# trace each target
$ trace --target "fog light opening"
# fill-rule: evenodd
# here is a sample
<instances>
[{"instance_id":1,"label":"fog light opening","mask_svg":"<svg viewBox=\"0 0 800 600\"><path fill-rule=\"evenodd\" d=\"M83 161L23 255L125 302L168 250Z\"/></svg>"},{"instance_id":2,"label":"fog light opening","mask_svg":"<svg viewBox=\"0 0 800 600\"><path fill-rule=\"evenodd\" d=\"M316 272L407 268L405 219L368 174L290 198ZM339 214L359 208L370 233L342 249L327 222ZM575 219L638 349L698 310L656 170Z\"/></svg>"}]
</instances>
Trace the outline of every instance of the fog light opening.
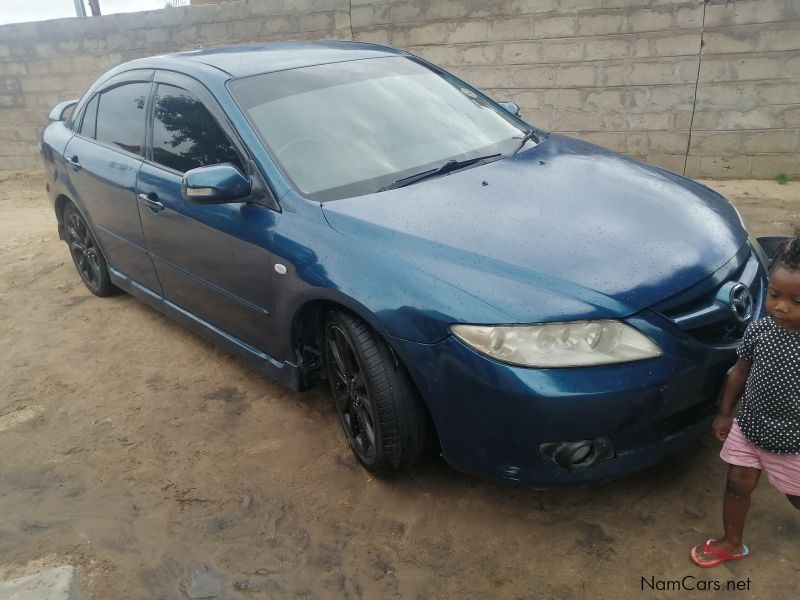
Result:
<instances>
[{"instance_id":1,"label":"fog light opening","mask_svg":"<svg viewBox=\"0 0 800 600\"><path fill-rule=\"evenodd\" d=\"M570 471L586 468L596 463L612 459L615 455L613 444L608 437L604 436L593 440L583 440L572 442L566 442L544 443L540 445L540 450L543 456L550 459L559 466Z\"/></svg>"}]
</instances>

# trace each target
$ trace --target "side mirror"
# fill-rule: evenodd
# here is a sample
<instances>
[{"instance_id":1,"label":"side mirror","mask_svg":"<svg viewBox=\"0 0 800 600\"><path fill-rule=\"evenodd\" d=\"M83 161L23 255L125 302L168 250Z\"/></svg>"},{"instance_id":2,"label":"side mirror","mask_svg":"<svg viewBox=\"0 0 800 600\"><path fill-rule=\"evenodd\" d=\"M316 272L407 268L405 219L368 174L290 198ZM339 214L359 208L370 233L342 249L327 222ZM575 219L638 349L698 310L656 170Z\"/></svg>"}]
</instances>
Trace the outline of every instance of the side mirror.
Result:
<instances>
[{"instance_id":1,"label":"side mirror","mask_svg":"<svg viewBox=\"0 0 800 600\"><path fill-rule=\"evenodd\" d=\"M184 200L197 204L218 204L232 202L248 197L251 193L252 187L251 180L244 175L237 167L227 163L195 168L188 171L184 174L182 181L182 196Z\"/></svg>"},{"instance_id":2,"label":"side mirror","mask_svg":"<svg viewBox=\"0 0 800 600\"><path fill-rule=\"evenodd\" d=\"M517 117L521 117L521 113L520 108L516 103L509 101L499 102L498 103L501 107L511 114Z\"/></svg>"},{"instance_id":3,"label":"side mirror","mask_svg":"<svg viewBox=\"0 0 800 600\"><path fill-rule=\"evenodd\" d=\"M48 121L53 122L64 121L71 116L72 112L79 101L77 98L73 100L70 100L59 103L52 109L48 116Z\"/></svg>"}]
</instances>

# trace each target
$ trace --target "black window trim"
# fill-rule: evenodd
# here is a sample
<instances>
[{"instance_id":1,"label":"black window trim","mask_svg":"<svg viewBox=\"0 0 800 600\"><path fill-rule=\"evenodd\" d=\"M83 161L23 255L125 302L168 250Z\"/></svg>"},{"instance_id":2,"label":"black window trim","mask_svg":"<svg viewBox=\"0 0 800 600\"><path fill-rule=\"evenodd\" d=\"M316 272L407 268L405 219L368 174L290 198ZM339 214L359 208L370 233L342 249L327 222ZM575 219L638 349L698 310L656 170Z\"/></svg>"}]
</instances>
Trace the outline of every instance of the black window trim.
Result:
<instances>
[{"instance_id":1,"label":"black window trim","mask_svg":"<svg viewBox=\"0 0 800 600\"><path fill-rule=\"evenodd\" d=\"M143 155L130 152L118 146L112 145L99 140L81 135L79 131L83 120L86 107L93 97L125 84L138 83L147 83L151 85L148 94L148 98L152 96L153 80L156 71L152 69L137 69L118 74L106 80L98 82L88 90L81 100L73 113L73 118L70 124L73 133L83 139L137 160L146 160ZM74 116L80 112L80 122L76 131ZM146 150L144 134L143 135L143 142L141 147Z\"/></svg>"},{"instance_id":2,"label":"black window trim","mask_svg":"<svg viewBox=\"0 0 800 600\"><path fill-rule=\"evenodd\" d=\"M241 165L246 171L250 156L245 150L244 145L235 133L234 129L228 121L227 117L210 92L197 80L188 76L174 72L160 70L156 72L147 107L147 112L145 154L145 161L150 165L170 172L180 176L185 174L153 160L153 147L155 99L159 85L167 85L181 89L194 95L206 109L214 120L239 158Z\"/></svg>"},{"instance_id":3,"label":"black window trim","mask_svg":"<svg viewBox=\"0 0 800 600\"><path fill-rule=\"evenodd\" d=\"M80 118L78 120L74 133L84 139L93 141L97 141L95 137L91 137L87 136L82 133L82 129L88 107L95 98L98 98L98 109L99 111L99 98L100 92L94 92L88 99L81 110ZM97 109L95 112L95 136L96 136L97 113Z\"/></svg>"}]
</instances>

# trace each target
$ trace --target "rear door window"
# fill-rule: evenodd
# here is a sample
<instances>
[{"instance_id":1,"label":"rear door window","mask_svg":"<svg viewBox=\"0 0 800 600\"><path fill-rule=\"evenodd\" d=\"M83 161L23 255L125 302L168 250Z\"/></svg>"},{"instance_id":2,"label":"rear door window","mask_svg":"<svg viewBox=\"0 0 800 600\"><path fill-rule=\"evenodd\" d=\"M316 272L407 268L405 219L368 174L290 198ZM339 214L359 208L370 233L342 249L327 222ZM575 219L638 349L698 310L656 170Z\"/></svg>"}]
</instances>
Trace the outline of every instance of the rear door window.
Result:
<instances>
[{"instance_id":1,"label":"rear door window","mask_svg":"<svg viewBox=\"0 0 800 600\"><path fill-rule=\"evenodd\" d=\"M145 108L150 89L151 83L130 83L118 86L100 94L97 112L96 129L96 140L103 142L135 154L143 155L143 150L145 134Z\"/></svg>"},{"instance_id":2,"label":"rear door window","mask_svg":"<svg viewBox=\"0 0 800 600\"><path fill-rule=\"evenodd\" d=\"M197 167L225 163L231 163L242 170L242 166L238 155L217 123L208 110L196 96L188 91L171 85L159 84L154 109L153 146L153 161L181 173Z\"/></svg>"}]
</instances>

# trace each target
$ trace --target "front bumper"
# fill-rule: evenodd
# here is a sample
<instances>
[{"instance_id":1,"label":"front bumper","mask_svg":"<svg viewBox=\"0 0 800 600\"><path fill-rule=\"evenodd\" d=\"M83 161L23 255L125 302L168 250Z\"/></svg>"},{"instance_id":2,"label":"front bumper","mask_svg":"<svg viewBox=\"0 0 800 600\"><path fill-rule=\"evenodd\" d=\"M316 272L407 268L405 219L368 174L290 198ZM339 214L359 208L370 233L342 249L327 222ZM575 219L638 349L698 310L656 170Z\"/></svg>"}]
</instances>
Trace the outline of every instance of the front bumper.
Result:
<instances>
[{"instance_id":1,"label":"front bumper","mask_svg":"<svg viewBox=\"0 0 800 600\"><path fill-rule=\"evenodd\" d=\"M476 475L541 487L552 487L593 483L618 478L662 461L677 452L707 431L716 409L716 399L727 370L736 360L734 348L709 348L681 332L658 314L648 313L627 321L654 339L664 351L663 357L631 363L583 368L555 369L530 369L501 364L472 351L452 336L430 346L392 338L391 344L409 370L429 408L441 442L442 455L453 467ZM542 444L600 439L611 439L613 452L587 467L567 470L542 451Z\"/></svg>"}]
</instances>

